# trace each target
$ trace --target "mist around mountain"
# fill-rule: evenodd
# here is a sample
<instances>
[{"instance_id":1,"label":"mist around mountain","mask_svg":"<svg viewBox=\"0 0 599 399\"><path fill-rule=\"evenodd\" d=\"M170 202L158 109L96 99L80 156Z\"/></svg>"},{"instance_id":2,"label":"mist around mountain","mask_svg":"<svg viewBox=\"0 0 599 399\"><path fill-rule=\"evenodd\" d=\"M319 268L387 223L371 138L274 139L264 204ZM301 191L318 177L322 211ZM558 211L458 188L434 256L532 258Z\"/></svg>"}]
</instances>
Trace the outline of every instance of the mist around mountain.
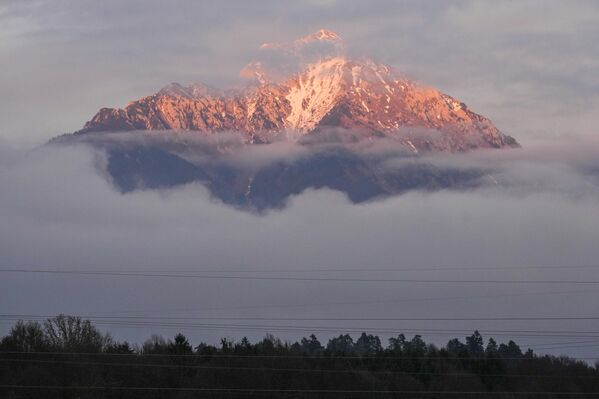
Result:
<instances>
[{"instance_id":1,"label":"mist around mountain","mask_svg":"<svg viewBox=\"0 0 599 399\"><path fill-rule=\"evenodd\" d=\"M103 161L98 163L98 169L105 171L115 188L124 193L140 190L166 189L193 183L203 184L216 199L238 208L257 211L284 207L291 196L297 195L308 189L326 188L342 192L354 203L360 203L414 190L464 189L478 186L488 171L478 166L437 165L429 159L407 149L404 145L389 139L366 140L345 129L329 129L326 135L306 136L297 141L281 140L270 144L247 145L240 134L232 133L201 137L193 133L174 133L170 131L107 133L77 136L75 140L68 138L69 145L82 144L101 151Z\"/></svg>"},{"instance_id":2,"label":"mist around mountain","mask_svg":"<svg viewBox=\"0 0 599 399\"><path fill-rule=\"evenodd\" d=\"M224 90L197 83L186 86L173 82L154 94L129 103L125 108L103 108L79 131L52 139L52 144L85 143L106 152L105 162L100 167L120 192L168 188L196 182L204 184L215 198L235 207L257 211L283 207L289 198L308 189L327 188L343 192L354 204L415 190L463 189L477 186L487 172L484 168L438 167L427 158L436 153L461 153L482 149L518 148L519 144L515 139L499 131L490 120L470 110L463 102L405 76L397 70L364 57L350 57L342 38L334 32L323 29L288 43L265 43L260 48L260 61L250 62L239 74L246 82L242 88ZM389 160L399 157L404 160L401 166L389 167Z\"/></svg>"}]
</instances>

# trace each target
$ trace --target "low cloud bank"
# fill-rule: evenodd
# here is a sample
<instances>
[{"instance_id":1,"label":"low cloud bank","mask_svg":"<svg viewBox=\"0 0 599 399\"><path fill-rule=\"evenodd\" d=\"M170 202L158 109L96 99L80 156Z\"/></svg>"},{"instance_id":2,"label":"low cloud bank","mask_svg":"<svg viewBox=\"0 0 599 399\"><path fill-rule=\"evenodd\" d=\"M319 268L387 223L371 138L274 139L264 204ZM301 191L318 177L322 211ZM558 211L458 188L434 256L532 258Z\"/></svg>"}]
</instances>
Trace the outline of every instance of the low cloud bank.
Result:
<instances>
[{"instance_id":1,"label":"low cloud bank","mask_svg":"<svg viewBox=\"0 0 599 399\"><path fill-rule=\"evenodd\" d=\"M85 146L45 147L24 153L0 147L0 262L4 268L36 269L201 271L206 270L238 270L250 275L263 275L255 270L276 270L266 275L301 276L340 276L324 269L359 269L363 271L341 273L344 277L399 278L562 280L599 280L599 268L550 268L597 264L599 256L599 205L597 141L545 143L523 149L430 157L430 161L442 165L487 167L495 172L477 189L410 193L354 206L343 194L327 190L309 190L291 199L287 207L260 215L236 210L212 198L203 186L194 183L176 189L139 191L121 195L98 169L103 155ZM3 273L0 282L0 313L31 314L75 313L79 314L179 316L354 317L594 316L598 289L595 285L521 284L478 285L474 284L382 283L180 279L93 277ZM569 330L598 331L596 321L564 322L357 322L319 324L374 331L378 328L417 329ZM221 335L256 338L267 331L210 330L187 327L181 329L195 340L213 341ZM385 268L425 268L434 267L476 266L490 270L420 270L391 273L375 270ZM110 327L117 337L140 341L147 337L144 329ZM538 338L518 339L533 348L560 339ZM500 266L543 266L547 269L492 270ZM589 348L554 350L588 357ZM259 163L260 153L247 155L248 163ZM402 158L388 160L389 169L406 160ZM440 343L457 334L430 337ZM308 330L319 322L296 322ZM165 335L175 334L165 326ZM302 334L288 333L291 338Z\"/></svg>"}]
</instances>

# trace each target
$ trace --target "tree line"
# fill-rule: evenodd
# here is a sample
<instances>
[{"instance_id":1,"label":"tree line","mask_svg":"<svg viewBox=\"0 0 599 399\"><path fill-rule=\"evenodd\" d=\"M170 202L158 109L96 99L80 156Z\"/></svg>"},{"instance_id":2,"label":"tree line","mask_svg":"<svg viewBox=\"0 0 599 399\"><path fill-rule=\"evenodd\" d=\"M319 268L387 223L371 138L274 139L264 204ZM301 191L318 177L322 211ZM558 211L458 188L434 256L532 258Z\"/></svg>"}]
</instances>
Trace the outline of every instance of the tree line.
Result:
<instances>
[{"instance_id":1,"label":"tree line","mask_svg":"<svg viewBox=\"0 0 599 399\"><path fill-rule=\"evenodd\" d=\"M486 341L477 330L463 341L454 337L443 348L426 342L418 335L409 338L401 333L384 344L378 336L364 333L355 338L348 334L341 334L323 343L313 334L296 342L283 341L269 334L254 344L246 338L236 341L223 338L218 346L201 343L194 346L181 332L169 340L155 334L140 345L121 342L102 332L89 321L78 317L61 315L41 323L36 321L18 321L0 341L0 398L216 398L246 396L257 397L295 398L331 397L434 398L457 397L477 398L496 397L500 398L577 397L599 397L599 363L593 365L571 358L536 354L530 349L524 351L513 340L501 344L491 338Z\"/></svg>"}]
</instances>

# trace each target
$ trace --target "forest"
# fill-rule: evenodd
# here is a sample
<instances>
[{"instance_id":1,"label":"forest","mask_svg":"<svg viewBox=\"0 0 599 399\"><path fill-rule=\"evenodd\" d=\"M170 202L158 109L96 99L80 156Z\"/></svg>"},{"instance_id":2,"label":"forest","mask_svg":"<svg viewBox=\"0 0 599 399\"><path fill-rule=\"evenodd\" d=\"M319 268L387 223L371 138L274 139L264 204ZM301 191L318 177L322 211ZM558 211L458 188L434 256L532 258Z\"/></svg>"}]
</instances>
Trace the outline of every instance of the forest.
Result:
<instances>
[{"instance_id":1,"label":"forest","mask_svg":"<svg viewBox=\"0 0 599 399\"><path fill-rule=\"evenodd\" d=\"M0 398L145 398L213 398L236 397L281 398L347 398L352 397L385 398L582 398L599 397L599 363L592 364L571 358L537 354L511 341L499 343L492 338L485 339L477 330L463 340L454 337L443 348L427 343L418 334L410 338L400 334L383 342L380 337L366 333L353 337L348 334L339 335L322 342L314 334L295 342L283 341L269 334L259 341L252 343L246 338L236 341L224 337L217 346L204 343L192 344L185 335L178 333L171 340L155 334L141 344L121 342L102 332L91 322L75 316L60 315L44 321L17 321L0 341Z\"/></svg>"}]
</instances>

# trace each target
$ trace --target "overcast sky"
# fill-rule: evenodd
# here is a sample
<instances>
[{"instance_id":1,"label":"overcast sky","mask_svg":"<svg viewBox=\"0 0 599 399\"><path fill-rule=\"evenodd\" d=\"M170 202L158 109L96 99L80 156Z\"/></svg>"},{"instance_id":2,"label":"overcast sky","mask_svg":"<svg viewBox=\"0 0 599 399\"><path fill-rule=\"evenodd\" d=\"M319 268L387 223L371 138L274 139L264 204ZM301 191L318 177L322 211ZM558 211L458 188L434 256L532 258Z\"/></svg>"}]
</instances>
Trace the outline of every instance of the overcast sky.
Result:
<instances>
[{"instance_id":1,"label":"overcast sky","mask_svg":"<svg viewBox=\"0 0 599 399\"><path fill-rule=\"evenodd\" d=\"M434 1L426 2L376 1L250 1L51 1L0 2L0 264L10 268L60 268L134 270L279 269L290 275L290 269L482 266L595 266L599 257L598 129L599 121L599 3L592 1ZM441 161L497 168L502 185L461 192L414 193L354 206L342 194L325 190L308 192L292 199L289 207L260 216L230 208L209 197L204 187L193 185L173 190L119 194L97 167L103 156L81 147L25 150L58 134L77 130L102 106L125 106L129 101L152 93L170 81L231 85L262 42L293 39L321 28L334 30L346 39L352 54L369 55L458 98L524 144L524 149ZM3 274L0 279L0 313L127 315L350 317L596 316L598 285L539 284L465 285L378 283L291 282L55 276ZM392 274L396 278L599 280L599 268L462 271L416 271ZM506 329L599 331L597 321L521 323L465 322L344 323L348 327L376 332L377 328ZM527 338L517 340L539 349L594 357L599 351L598 342L568 345L572 338ZM194 341L216 342L221 335L261 337L265 331L182 329ZM173 335L176 330L111 327L117 338L140 342L153 331ZM347 277L389 278L389 274L371 271L351 274ZM459 333L428 337L443 342ZM280 333L297 339L302 333ZM2 323L0 334L10 326Z\"/></svg>"},{"instance_id":2,"label":"overcast sky","mask_svg":"<svg viewBox=\"0 0 599 399\"><path fill-rule=\"evenodd\" d=\"M500 129L524 142L531 138L595 133L599 119L599 4L595 1L431 1L427 2L405 1L237 1L215 2L175 1L51 1L0 2L0 102L1 138L27 144L43 142L57 134L77 130L101 107L123 107L130 101L152 93L173 80L185 84L196 82L226 85L237 79L240 70L263 42L294 39L321 28L333 29L345 39L353 54L367 55L400 69L412 77L433 85L465 102L474 110L491 118Z\"/></svg>"}]
</instances>

